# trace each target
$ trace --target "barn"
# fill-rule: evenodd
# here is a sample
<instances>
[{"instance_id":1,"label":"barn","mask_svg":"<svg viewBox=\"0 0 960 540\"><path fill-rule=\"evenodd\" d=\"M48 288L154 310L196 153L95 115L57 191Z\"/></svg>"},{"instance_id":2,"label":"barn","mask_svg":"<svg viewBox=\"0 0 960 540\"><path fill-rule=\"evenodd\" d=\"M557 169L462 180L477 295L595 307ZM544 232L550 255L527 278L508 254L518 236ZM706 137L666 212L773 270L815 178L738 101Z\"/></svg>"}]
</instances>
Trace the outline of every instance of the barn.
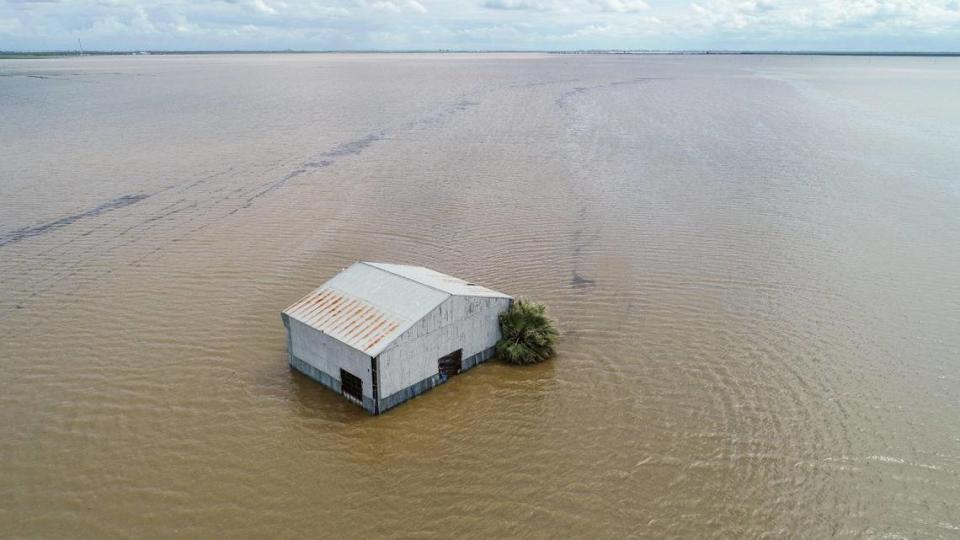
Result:
<instances>
[{"instance_id":1,"label":"barn","mask_svg":"<svg viewBox=\"0 0 960 540\"><path fill-rule=\"evenodd\" d=\"M508 295L423 267L358 261L282 312L282 320L287 330L289 361L292 367L374 414L379 414L492 357L500 334L498 315L509 308L513 299Z\"/></svg>"}]
</instances>

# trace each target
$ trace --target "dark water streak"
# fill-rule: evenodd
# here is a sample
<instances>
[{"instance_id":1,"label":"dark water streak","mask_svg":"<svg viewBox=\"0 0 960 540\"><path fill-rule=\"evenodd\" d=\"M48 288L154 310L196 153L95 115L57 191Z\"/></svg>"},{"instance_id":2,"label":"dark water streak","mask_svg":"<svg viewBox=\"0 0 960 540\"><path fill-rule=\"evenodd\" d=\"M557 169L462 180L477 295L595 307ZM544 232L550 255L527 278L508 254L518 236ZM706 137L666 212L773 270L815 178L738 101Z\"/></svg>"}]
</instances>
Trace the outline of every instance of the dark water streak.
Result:
<instances>
[{"instance_id":1,"label":"dark water streak","mask_svg":"<svg viewBox=\"0 0 960 540\"><path fill-rule=\"evenodd\" d=\"M39 225L20 228L0 235L0 247L52 232L82 220L96 217L107 212L127 207L147 199L151 194L140 193L120 196L90 209Z\"/></svg>"}]
</instances>

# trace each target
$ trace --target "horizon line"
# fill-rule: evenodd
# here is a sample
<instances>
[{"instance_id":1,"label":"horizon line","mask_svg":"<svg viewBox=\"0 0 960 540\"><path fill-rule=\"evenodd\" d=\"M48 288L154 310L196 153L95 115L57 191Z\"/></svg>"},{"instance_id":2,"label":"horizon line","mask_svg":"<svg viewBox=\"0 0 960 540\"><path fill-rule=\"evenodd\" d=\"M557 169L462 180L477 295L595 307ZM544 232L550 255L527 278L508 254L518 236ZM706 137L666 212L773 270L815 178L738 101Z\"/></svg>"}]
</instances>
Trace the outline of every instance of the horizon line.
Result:
<instances>
[{"instance_id":1,"label":"horizon line","mask_svg":"<svg viewBox=\"0 0 960 540\"><path fill-rule=\"evenodd\" d=\"M533 53L556 54L663 54L686 55L767 55L878 56L928 56L951 57L960 56L960 51L875 50L842 50L819 49L801 50L755 49L625 49L618 48L566 49L457 49L453 48L377 49L291 49L111 49L78 51L65 49L35 50L0 50L0 56L92 56L152 54L160 55L225 54L351 54L456 53L466 54L473 53Z\"/></svg>"}]
</instances>

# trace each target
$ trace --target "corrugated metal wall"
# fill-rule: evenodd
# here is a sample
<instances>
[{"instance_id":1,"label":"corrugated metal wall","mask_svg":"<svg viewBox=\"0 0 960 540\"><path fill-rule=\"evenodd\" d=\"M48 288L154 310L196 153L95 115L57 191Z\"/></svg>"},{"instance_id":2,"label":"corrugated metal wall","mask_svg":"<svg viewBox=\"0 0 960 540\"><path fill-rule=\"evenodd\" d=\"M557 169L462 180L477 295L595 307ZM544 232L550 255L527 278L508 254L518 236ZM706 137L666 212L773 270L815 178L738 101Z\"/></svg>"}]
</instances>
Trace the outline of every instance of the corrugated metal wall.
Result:
<instances>
[{"instance_id":1,"label":"corrugated metal wall","mask_svg":"<svg viewBox=\"0 0 960 540\"><path fill-rule=\"evenodd\" d=\"M290 335L290 352L302 361L311 365L334 379L339 380L341 368L360 378L363 384L363 395L372 399L372 385L371 360L369 356L291 317L288 322Z\"/></svg>"},{"instance_id":2,"label":"corrugated metal wall","mask_svg":"<svg viewBox=\"0 0 960 540\"><path fill-rule=\"evenodd\" d=\"M380 367L380 399L384 398L439 373L437 359L458 349L463 349L463 359L493 347L500 338L498 315L509 307L510 298L452 296L400 336L395 342L379 355Z\"/></svg>"}]
</instances>

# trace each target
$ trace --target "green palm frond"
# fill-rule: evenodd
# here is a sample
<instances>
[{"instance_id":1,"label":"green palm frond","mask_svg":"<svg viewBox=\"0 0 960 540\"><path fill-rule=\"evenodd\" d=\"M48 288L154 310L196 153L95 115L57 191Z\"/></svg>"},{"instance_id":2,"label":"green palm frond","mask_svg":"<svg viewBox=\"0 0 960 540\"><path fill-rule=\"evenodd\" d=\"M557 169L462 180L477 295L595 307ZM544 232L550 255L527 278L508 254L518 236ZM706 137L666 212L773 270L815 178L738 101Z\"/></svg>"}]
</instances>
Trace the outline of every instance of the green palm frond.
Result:
<instances>
[{"instance_id":1,"label":"green palm frond","mask_svg":"<svg viewBox=\"0 0 960 540\"><path fill-rule=\"evenodd\" d=\"M502 338L497 344L496 349L500 358L508 363L521 365L539 363L553 356L555 352L554 346L559 334L554 322L546 313L546 309L544 305L525 299L520 299L512 304L510 308L499 316Z\"/></svg>"}]
</instances>

